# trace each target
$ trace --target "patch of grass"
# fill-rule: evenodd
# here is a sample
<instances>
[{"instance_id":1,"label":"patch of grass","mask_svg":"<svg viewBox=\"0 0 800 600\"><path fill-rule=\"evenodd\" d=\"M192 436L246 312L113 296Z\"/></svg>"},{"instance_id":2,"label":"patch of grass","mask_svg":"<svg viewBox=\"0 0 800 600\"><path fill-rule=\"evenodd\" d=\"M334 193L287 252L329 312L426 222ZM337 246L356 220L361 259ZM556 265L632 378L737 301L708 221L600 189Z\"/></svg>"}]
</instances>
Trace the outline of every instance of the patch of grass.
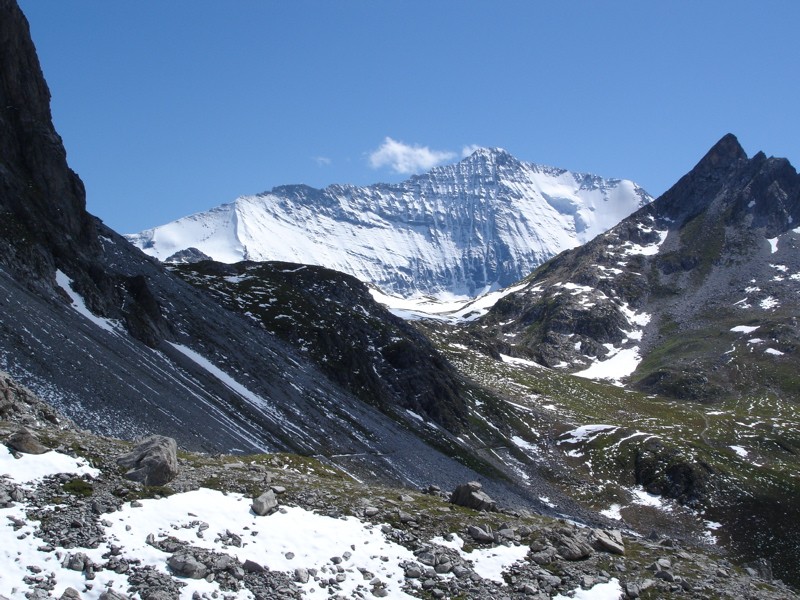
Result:
<instances>
[{"instance_id":1,"label":"patch of grass","mask_svg":"<svg viewBox=\"0 0 800 600\"><path fill-rule=\"evenodd\" d=\"M66 482L62 486L65 492L78 496L88 497L92 495L94 490L92 485L82 479L76 478Z\"/></svg>"}]
</instances>

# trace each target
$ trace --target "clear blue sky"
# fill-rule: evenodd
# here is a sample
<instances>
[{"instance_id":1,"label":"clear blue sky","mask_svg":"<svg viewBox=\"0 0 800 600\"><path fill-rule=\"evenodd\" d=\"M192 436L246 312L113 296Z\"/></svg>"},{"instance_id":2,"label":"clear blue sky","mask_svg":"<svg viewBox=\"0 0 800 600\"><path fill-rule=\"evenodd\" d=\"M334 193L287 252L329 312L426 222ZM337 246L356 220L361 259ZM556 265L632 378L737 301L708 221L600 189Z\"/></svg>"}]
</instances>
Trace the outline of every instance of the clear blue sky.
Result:
<instances>
[{"instance_id":1,"label":"clear blue sky","mask_svg":"<svg viewBox=\"0 0 800 600\"><path fill-rule=\"evenodd\" d=\"M501 146L522 160L634 180L656 196L666 190L726 132L735 133L750 156L759 150L800 163L800 2L722 0L573 2L438 0L377 1L359 0L117 0L113 1L21 0L51 90L54 121L67 149L69 162L86 183L88 209L118 231L134 232L283 184L368 183L403 180L406 172L443 160L457 160L468 145Z\"/></svg>"}]
</instances>

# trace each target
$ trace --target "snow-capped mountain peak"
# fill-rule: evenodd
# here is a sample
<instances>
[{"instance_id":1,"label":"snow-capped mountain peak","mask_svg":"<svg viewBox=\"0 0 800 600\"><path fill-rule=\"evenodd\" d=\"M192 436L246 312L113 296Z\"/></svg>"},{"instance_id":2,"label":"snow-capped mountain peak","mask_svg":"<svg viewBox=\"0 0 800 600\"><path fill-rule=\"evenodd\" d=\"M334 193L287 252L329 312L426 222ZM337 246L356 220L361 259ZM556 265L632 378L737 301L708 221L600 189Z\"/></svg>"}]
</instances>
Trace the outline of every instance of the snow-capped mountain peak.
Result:
<instances>
[{"instance_id":1,"label":"snow-capped mountain peak","mask_svg":"<svg viewBox=\"0 0 800 600\"><path fill-rule=\"evenodd\" d=\"M369 186L333 185L321 190L302 185L282 186L258 195L240 197L234 202L127 237L147 253L167 262L174 253L192 247L221 262L278 260L320 265L348 273L385 291L403 296L471 296L516 282L553 255L588 241L652 199L641 187L628 180L608 179L520 161L501 148L480 148L458 163L441 166L397 184L377 184Z\"/></svg>"}]
</instances>

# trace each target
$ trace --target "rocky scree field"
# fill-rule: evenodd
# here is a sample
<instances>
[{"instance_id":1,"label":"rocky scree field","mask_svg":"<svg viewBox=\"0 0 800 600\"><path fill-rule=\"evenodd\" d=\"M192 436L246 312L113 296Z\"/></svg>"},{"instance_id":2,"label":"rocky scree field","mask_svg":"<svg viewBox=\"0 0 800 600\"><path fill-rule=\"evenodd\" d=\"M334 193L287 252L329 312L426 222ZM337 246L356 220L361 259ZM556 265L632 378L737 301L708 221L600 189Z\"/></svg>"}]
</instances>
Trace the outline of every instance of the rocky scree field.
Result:
<instances>
[{"instance_id":1,"label":"rocky scree field","mask_svg":"<svg viewBox=\"0 0 800 600\"><path fill-rule=\"evenodd\" d=\"M434 488L415 490L359 484L340 471L310 458L285 454L234 456L178 452L168 438L150 438L150 452L135 444L84 432L3 374L0 415L0 517L0 596L11 598L312 598L321 595L334 598L567 598L576 593L583 598L796 598L792 591L772 578L765 564L737 567L714 548L689 545L655 535L643 537L617 530L590 528L496 505L474 484L453 495ZM464 504L477 497L482 511L452 503L448 498ZM139 460L120 467L121 456Z\"/></svg>"}]
</instances>

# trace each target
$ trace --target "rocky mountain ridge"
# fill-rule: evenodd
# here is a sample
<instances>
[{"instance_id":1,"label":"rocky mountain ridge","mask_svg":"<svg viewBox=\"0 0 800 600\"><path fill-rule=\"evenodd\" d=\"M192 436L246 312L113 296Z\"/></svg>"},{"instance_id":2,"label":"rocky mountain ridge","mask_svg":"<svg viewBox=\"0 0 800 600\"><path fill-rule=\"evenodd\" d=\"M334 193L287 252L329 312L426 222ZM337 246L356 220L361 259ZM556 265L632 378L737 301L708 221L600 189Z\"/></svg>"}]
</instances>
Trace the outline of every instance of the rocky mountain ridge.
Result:
<instances>
[{"instance_id":1,"label":"rocky mountain ridge","mask_svg":"<svg viewBox=\"0 0 800 600\"><path fill-rule=\"evenodd\" d=\"M321 190L302 185L284 186L200 213L127 237L134 245L163 261L185 261L189 250L222 262L255 261L279 261L319 265L349 274L386 292L407 297L416 295L473 296L518 281L551 256L585 242L653 199L632 181L610 179L522 162L500 149L480 149L456 164L441 166L397 184L378 184L366 187L333 185Z\"/></svg>"}]
</instances>

